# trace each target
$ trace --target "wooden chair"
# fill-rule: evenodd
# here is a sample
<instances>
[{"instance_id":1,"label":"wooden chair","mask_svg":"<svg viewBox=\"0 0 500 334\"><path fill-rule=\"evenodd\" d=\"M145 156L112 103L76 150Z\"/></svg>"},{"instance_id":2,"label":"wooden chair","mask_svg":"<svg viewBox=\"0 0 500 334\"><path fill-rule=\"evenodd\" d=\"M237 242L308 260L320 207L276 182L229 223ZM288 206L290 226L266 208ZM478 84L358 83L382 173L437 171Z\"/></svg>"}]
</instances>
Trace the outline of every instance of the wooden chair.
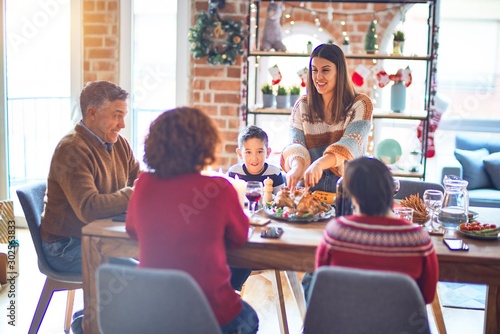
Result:
<instances>
[{"instance_id":1,"label":"wooden chair","mask_svg":"<svg viewBox=\"0 0 500 334\"><path fill-rule=\"evenodd\" d=\"M352 268L324 266L319 268L316 272L311 283L311 292L304 325L304 334L322 334L337 333L356 334L367 333L409 333L421 334L430 333L425 302L415 281L408 276L400 273L356 269Z\"/></svg>"},{"instance_id":2,"label":"wooden chair","mask_svg":"<svg viewBox=\"0 0 500 334\"><path fill-rule=\"evenodd\" d=\"M101 334L174 333L196 334L200 333L215 334L221 333L221 329L205 296L198 284L190 275L182 271L170 269L148 269L107 263L100 266L97 271L96 276L98 308L98 323Z\"/></svg>"},{"instance_id":3,"label":"wooden chair","mask_svg":"<svg viewBox=\"0 0 500 334\"><path fill-rule=\"evenodd\" d=\"M16 190L16 192L25 215L26 219L38 258L38 265L40 272L47 276L36 310L29 329L29 334L37 334L51 299L54 292L59 291L68 291L64 327L65 332L69 332L71 321L75 291L77 289L82 288L82 276L74 273L62 272L54 270L48 263L42 248L42 241L40 233L41 216L44 206L44 199L46 188L46 182L24 186Z\"/></svg>"}]
</instances>

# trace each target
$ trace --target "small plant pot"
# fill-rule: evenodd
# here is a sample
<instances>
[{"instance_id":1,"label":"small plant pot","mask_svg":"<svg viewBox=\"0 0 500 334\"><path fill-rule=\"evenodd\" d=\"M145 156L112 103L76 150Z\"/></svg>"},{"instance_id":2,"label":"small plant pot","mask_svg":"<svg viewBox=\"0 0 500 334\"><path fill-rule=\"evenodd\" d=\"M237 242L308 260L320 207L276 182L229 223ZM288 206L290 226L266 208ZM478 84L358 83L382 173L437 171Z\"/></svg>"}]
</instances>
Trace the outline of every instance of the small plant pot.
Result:
<instances>
[{"instance_id":1,"label":"small plant pot","mask_svg":"<svg viewBox=\"0 0 500 334\"><path fill-rule=\"evenodd\" d=\"M294 94L289 96L290 107L293 108L300 95L298 94Z\"/></svg>"},{"instance_id":2,"label":"small plant pot","mask_svg":"<svg viewBox=\"0 0 500 334\"><path fill-rule=\"evenodd\" d=\"M311 54L310 53L312 52L313 48L312 44L308 44L306 45L307 49L307 53Z\"/></svg>"},{"instance_id":3,"label":"small plant pot","mask_svg":"<svg viewBox=\"0 0 500 334\"><path fill-rule=\"evenodd\" d=\"M274 100L275 96L272 94L263 94L263 108L269 108L273 106L274 102Z\"/></svg>"},{"instance_id":4,"label":"small plant pot","mask_svg":"<svg viewBox=\"0 0 500 334\"><path fill-rule=\"evenodd\" d=\"M393 41L393 55L402 55L403 53L404 45L404 41Z\"/></svg>"},{"instance_id":5,"label":"small plant pot","mask_svg":"<svg viewBox=\"0 0 500 334\"><path fill-rule=\"evenodd\" d=\"M351 48L352 47L348 44L346 45L341 45L340 47L342 50L344 54L350 54L352 53Z\"/></svg>"},{"instance_id":6,"label":"small plant pot","mask_svg":"<svg viewBox=\"0 0 500 334\"><path fill-rule=\"evenodd\" d=\"M288 106L288 95L279 95L277 96L276 97L276 108L279 109L286 109Z\"/></svg>"}]
</instances>

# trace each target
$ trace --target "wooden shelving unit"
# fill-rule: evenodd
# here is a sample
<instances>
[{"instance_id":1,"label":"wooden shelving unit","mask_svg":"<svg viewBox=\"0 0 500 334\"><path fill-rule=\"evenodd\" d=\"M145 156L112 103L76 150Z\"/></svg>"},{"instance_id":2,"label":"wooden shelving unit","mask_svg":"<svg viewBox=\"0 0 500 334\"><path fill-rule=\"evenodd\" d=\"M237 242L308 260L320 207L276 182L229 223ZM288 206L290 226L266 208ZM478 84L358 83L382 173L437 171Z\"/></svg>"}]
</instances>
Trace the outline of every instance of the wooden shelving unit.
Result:
<instances>
[{"instance_id":1,"label":"wooden shelving unit","mask_svg":"<svg viewBox=\"0 0 500 334\"><path fill-rule=\"evenodd\" d=\"M412 62L425 62L426 71L425 78L424 109L416 111L406 111L402 113L396 113L389 110L374 109L373 120L381 120L386 119L398 121L423 121L423 139L421 145L422 156L421 161L421 169L418 173L399 171L395 171L394 175L399 177L425 179L427 159L426 154L428 141L429 111L431 106L430 97L435 74L433 70L433 64L436 60L436 47L434 31L437 26L436 12L439 0L374 0L368 1L356 0L338 1L339 2L363 3L406 4L427 4L429 8L428 20L427 55L394 55L381 53L369 54L345 54L347 61L364 60L402 60ZM254 124L260 115L278 115L283 116L290 115L291 109L264 108L256 102L259 91L258 84L258 72L248 70L247 75L248 89L252 94L247 94L246 113L246 120L253 119ZM248 67L258 65L260 60L265 57L309 58L309 53L278 52L272 51L258 51L259 39L258 31L253 32L249 24L249 35L253 40L249 39L247 59ZM261 2L270 2L270 0L254 1L255 7L249 6L249 17L255 17L257 27ZM324 3L329 1L304 1ZM249 95L253 97L254 101L250 101ZM285 4L290 1L284 0Z\"/></svg>"}]
</instances>

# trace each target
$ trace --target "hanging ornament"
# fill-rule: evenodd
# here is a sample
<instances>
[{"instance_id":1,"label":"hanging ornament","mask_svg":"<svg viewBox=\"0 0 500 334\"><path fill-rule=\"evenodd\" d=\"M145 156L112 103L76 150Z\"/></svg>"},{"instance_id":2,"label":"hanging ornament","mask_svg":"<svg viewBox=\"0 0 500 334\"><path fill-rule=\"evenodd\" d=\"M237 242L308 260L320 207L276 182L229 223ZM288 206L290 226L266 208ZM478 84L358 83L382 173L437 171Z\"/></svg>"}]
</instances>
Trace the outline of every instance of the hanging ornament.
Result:
<instances>
[{"instance_id":1,"label":"hanging ornament","mask_svg":"<svg viewBox=\"0 0 500 334\"><path fill-rule=\"evenodd\" d=\"M371 72L369 68L362 64L360 64L356 67L355 71L352 76L352 80L354 84L358 86L362 86L364 83L364 79L365 79L369 76Z\"/></svg>"},{"instance_id":2,"label":"hanging ornament","mask_svg":"<svg viewBox=\"0 0 500 334\"><path fill-rule=\"evenodd\" d=\"M297 73L301 80L301 85L302 87L306 87L307 77L308 73L308 69L309 68L305 67L303 68L297 72Z\"/></svg>"},{"instance_id":3,"label":"hanging ornament","mask_svg":"<svg viewBox=\"0 0 500 334\"><path fill-rule=\"evenodd\" d=\"M376 73L376 77L378 85L381 88L385 87L391 80L389 76L385 70L383 69L382 69Z\"/></svg>"},{"instance_id":4,"label":"hanging ornament","mask_svg":"<svg viewBox=\"0 0 500 334\"><path fill-rule=\"evenodd\" d=\"M280 83L282 78L282 75L277 65L275 65L268 69L272 77L272 85L276 85Z\"/></svg>"},{"instance_id":5,"label":"hanging ornament","mask_svg":"<svg viewBox=\"0 0 500 334\"><path fill-rule=\"evenodd\" d=\"M327 9L327 18L331 23L333 20L333 10L334 12L333 7L331 2L330 0L329 7Z\"/></svg>"}]
</instances>

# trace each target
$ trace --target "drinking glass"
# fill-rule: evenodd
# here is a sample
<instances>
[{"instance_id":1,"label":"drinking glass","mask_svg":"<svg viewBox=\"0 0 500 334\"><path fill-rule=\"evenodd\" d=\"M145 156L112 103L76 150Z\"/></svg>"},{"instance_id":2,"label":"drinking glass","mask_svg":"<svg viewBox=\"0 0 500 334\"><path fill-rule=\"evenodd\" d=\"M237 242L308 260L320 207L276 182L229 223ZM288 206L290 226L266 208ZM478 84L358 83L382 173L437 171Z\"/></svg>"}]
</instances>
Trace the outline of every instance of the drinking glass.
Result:
<instances>
[{"instance_id":1,"label":"drinking glass","mask_svg":"<svg viewBox=\"0 0 500 334\"><path fill-rule=\"evenodd\" d=\"M429 189L424 191L423 198L424 204L426 208L429 212L431 217L430 218L430 227L433 231L439 228L439 226L435 218L436 217L435 213L440 210L442 205L444 196L442 191L437 190L433 190Z\"/></svg>"},{"instance_id":2,"label":"drinking glass","mask_svg":"<svg viewBox=\"0 0 500 334\"><path fill-rule=\"evenodd\" d=\"M413 219L414 209L409 207L395 207L393 211L396 217L406 220L410 222L413 222Z\"/></svg>"},{"instance_id":3,"label":"drinking glass","mask_svg":"<svg viewBox=\"0 0 500 334\"><path fill-rule=\"evenodd\" d=\"M258 204L260 199L262 195L263 186L261 182L257 181L248 181L246 187L246 191L245 195L249 202L249 210L252 216L254 215L257 210Z\"/></svg>"},{"instance_id":4,"label":"drinking glass","mask_svg":"<svg viewBox=\"0 0 500 334\"><path fill-rule=\"evenodd\" d=\"M394 191L394 195L396 195L400 189L400 180L398 179L393 179Z\"/></svg>"}]
</instances>

